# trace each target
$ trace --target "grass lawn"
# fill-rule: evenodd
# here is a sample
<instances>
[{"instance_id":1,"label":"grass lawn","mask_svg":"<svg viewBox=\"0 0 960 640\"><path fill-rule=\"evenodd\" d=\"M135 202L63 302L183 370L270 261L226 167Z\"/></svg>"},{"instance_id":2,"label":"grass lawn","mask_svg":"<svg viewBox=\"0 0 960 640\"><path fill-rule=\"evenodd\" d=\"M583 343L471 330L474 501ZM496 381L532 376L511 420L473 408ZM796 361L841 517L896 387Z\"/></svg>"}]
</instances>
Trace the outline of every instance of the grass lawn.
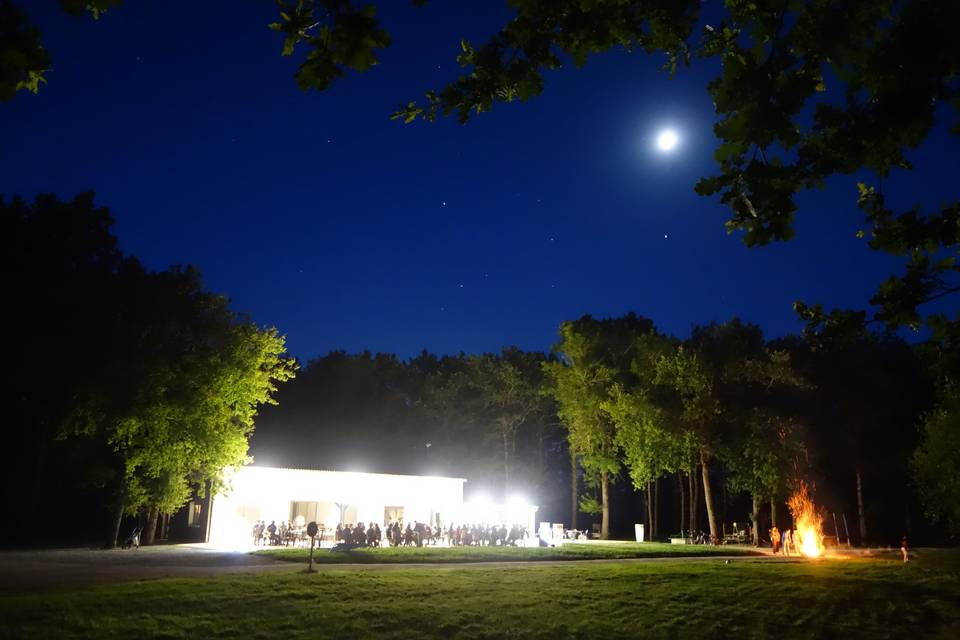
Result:
<instances>
[{"instance_id":1,"label":"grass lawn","mask_svg":"<svg viewBox=\"0 0 960 640\"><path fill-rule=\"evenodd\" d=\"M348 551L332 551L328 549L318 549L314 551L314 562L326 564L361 563L452 563L475 562L583 560L732 555L754 555L758 553L751 548L734 546L686 545L647 542L643 543L611 543L571 544L550 548L491 547L409 547L361 548ZM310 549L281 547L258 550L256 554L280 560L307 563Z\"/></svg>"},{"instance_id":2,"label":"grass lawn","mask_svg":"<svg viewBox=\"0 0 960 640\"><path fill-rule=\"evenodd\" d=\"M758 558L671 560L647 563L573 563L553 565L338 568L329 566L314 574L292 571L203 579L168 579L1 597L0 602L0 638L120 638L143 637L190 638L374 638L378 640L450 638L619 638L623 637L792 638L960 638L960 578L955 561L920 554L907 566L887 558L781 562Z\"/></svg>"}]
</instances>

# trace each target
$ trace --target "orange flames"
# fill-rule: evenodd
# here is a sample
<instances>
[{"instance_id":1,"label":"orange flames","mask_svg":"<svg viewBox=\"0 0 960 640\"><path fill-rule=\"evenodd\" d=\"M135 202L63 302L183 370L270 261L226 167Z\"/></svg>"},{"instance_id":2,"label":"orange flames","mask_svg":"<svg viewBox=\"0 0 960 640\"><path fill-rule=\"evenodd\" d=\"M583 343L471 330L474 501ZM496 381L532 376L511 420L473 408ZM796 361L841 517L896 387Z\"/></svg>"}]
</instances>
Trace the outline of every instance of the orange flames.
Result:
<instances>
[{"instance_id":1,"label":"orange flames","mask_svg":"<svg viewBox=\"0 0 960 640\"><path fill-rule=\"evenodd\" d=\"M823 538L822 516L818 513L812 500L809 495L808 488L802 480L793 495L788 499L787 504L795 523L795 545L801 554L808 557L817 557L822 556L824 551Z\"/></svg>"}]
</instances>

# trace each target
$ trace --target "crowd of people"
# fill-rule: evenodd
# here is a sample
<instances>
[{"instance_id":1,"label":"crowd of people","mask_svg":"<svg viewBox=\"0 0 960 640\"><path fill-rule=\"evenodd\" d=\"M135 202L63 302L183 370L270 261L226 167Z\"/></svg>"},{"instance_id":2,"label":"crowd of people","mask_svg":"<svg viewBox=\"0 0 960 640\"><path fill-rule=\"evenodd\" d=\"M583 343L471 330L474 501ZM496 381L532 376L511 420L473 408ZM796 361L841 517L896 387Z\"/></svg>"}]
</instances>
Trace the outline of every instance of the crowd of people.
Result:
<instances>
[{"instance_id":1,"label":"crowd of people","mask_svg":"<svg viewBox=\"0 0 960 640\"><path fill-rule=\"evenodd\" d=\"M282 521L278 526L276 521L271 521L268 526L264 520L259 520L253 525L252 534L255 546L266 545L293 545L306 538L306 527L300 522L302 518L294 521Z\"/></svg>"},{"instance_id":2,"label":"crowd of people","mask_svg":"<svg viewBox=\"0 0 960 640\"><path fill-rule=\"evenodd\" d=\"M454 527L451 525L447 533L447 537L451 546L515 546L527 538L526 528L515 524L508 528L505 524L501 525L478 525Z\"/></svg>"},{"instance_id":3,"label":"crowd of people","mask_svg":"<svg viewBox=\"0 0 960 640\"><path fill-rule=\"evenodd\" d=\"M371 523L368 527L364 527L364 522L359 522L356 526L339 524L337 525L334 536L336 544L343 544L353 546L366 546L377 547L381 546L383 534L381 529L377 523Z\"/></svg>"},{"instance_id":4,"label":"crowd of people","mask_svg":"<svg viewBox=\"0 0 960 640\"><path fill-rule=\"evenodd\" d=\"M431 545L460 546L515 546L522 543L528 534L526 528L519 525L511 526L496 524L451 525L445 529L439 525L433 526L420 522L408 523L404 527L401 521L393 521L383 529L376 523L338 524L333 532L333 542L338 545L371 547L390 546L421 547ZM279 545L293 546L307 540L307 532L302 517L292 521L272 521L259 520L251 527L254 546ZM320 540L324 539L327 529L321 525Z\"/></svg>"},{"instance_id":5,"label":"crowd of people","mask_svg":"<svg viewBox=\"0 0 960 640\"><path fill-rule=\"evenodd\" d=\"M515 546L526 537L527 533L524 527L514 525L509 528L505 525L451 525L446 529L419 522L409 523L404 527L401 522L395 521L386 526L385 533L376 522L365 527L364 523L337 525L334 536L335 543L344 545L377 547L387 544L392 547L405 546L421 546L444 544L450 546Z\"/></svg>"}]
</instances>

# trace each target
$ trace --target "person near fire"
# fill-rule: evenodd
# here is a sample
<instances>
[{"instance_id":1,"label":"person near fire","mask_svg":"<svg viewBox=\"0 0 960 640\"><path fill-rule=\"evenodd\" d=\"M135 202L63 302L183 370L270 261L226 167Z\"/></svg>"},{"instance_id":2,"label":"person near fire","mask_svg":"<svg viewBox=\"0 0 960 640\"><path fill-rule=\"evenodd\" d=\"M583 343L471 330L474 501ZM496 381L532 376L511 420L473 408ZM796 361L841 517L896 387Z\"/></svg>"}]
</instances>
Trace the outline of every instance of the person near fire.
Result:
<instances>
[{"instance_id":1,"label":"person near fire","mask_svg":"<svg viewBox=\"0 0 960 640\"><path fill-rule=\"evenodd\" d=\"M774 554L778 554L780 550L781 540L781 535L777 527L774 525L770 531L770 538Z\"/></svg>"},{"instance_id":2,"label":"person near fire","mask_svg":"<svg viewBox=\"0 0 960 640\"><path fill-rule=\"evenodd\" d=\"M796 550L794 542L794 533L792 529L786 529L782 534L782 546L784 555L789 556L791 555L791 550L795 551Z\"/></svg>"}]
</instances>

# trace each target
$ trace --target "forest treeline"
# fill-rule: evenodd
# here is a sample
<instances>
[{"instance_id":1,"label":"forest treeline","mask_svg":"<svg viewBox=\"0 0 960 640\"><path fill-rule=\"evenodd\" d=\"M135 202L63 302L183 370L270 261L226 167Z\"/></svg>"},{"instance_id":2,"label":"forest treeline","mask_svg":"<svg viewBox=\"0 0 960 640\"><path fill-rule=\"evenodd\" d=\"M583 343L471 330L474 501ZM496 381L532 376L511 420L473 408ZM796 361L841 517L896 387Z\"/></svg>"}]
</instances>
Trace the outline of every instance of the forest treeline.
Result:
<instances>
[{"instance_id":1,"label":"forest treeline","mask_svg":"<svg viewBox=\"0 0 960 640\"><path fill-rule=\"evenodd\" d=\"M903 535L943 538L958 526L956 352L949 335L912 345L895 335L865 332L766 338L760 327L736 318L696 326L686 338L665 334L648 318L632 313L613 318L582 317L560 323L557 341L548 354L509 346L496 353L441 355L424 352L406 360L390 354L332 352L300 366L286 354L283 336L230 309L227 298L206 291L196 269L175 267L155 272L118 250L109 213L85 193L66 203L53 196L0 201L7 252L6 286L13 292L14 365L7 369L5 440L16 454L7 466L4 541L81 540L97 535L114 545L122 516L139 517L150 529L159 514L175 511L195 492L215 490L224 468L250 461L272 465L458 476L497 499L521 495L541 505L541 518L583 528L596 521L603 536L623 534L631 521L644 521L654 538L697 528L718 536L725 523L786 519L785 499L801 480L811 485L821 508L848 516L854 543L886 543Z\"/></svg>"},{"instance_id":2,"label":"forest treeline","mask_svg":"<svg viewBox=\"0 0 960 640\"><path fill-rule=\"evenodd\" d=\"M625 535L631 521L643 522L658 537L682 530L722 531L723 523L787 521L786 498L801 479L814 487L818 505L847 517L853 542L884 542L904 534L931 536L917 486L916 451L922 440L922 422L937 401L937 383L925 352L892 335L865 334L830 344L791 336L767 341L759 327L737 319L697 326L685 340L662 334L649 319L632 314L599 320L588 315L561 324L559 339L549 354L510 347L498 353L440 356L426 352L405 360L390 354L334 352L306 363L297 377L278 391L278 404L263 409L252 442L253 457L262 464L408 473L434 473L467 477L469 488L500 498L522 495L540 504L542 518L582 527L596 521L603 533Z\"/></svg>"}]
</instances>

